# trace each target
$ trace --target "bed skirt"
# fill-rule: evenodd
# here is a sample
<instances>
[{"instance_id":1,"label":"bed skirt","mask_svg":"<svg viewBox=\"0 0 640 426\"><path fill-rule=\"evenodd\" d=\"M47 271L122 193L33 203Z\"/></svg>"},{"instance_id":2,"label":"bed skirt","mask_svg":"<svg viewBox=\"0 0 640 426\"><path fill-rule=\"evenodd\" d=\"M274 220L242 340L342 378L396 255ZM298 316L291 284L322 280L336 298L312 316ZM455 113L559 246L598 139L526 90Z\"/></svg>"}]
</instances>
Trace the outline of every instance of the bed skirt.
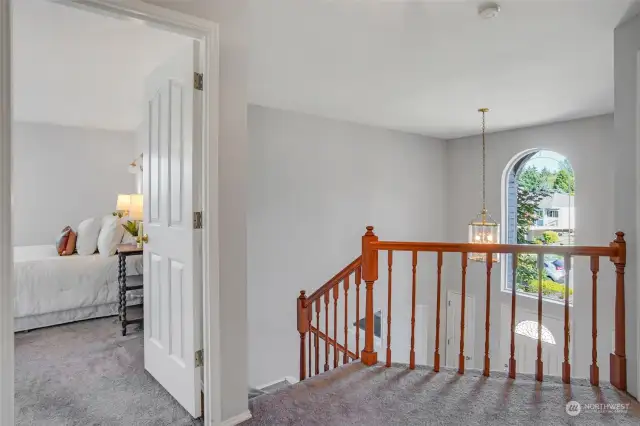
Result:
<instances>
[{"instance_id":1,"label":"bed skirt","mask_svg":"<svg viewBox=\"0 0 640 426\"><path fill-rule=\"evenodd\" d=\"M102 305L85 307L63 311L17 318L14 319L14 331L17 332L25 331L84 320L118 315L118 303L112 303ZM138 305L142 303L142 297L133 298L129 297L127 301L127 306Z\"/></svg>"}]
</instances>

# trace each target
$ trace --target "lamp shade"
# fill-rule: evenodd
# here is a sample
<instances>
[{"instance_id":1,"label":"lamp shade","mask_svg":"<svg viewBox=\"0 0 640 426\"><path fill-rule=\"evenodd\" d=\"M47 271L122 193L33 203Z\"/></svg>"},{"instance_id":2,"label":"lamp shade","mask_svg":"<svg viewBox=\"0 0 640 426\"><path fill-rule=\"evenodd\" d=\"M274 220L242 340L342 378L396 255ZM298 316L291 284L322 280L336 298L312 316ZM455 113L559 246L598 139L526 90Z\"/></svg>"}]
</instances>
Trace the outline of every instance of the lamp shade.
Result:
<instances>
[{"instance_id":1,"label":"lamp shade","mask_svg":"<svg viewBox=\"0 0 640 426\"><path fill-rule=\"evenodd\" d=\"M129 215L132 220L143 220L143 194L130 194L131 201L131 205L129 211Z\"/></svg>"},{"instance_id":2,"label":"lamp shade","mask_svg":"<svg viewBox=\"0 0 640 426\"><path fill-rule=\"evenodd\" d=\"M116 211L128 211L130 210L131 202L131 196L127 194L119 194L117 200Z\"/></svg>"}]
</instances>

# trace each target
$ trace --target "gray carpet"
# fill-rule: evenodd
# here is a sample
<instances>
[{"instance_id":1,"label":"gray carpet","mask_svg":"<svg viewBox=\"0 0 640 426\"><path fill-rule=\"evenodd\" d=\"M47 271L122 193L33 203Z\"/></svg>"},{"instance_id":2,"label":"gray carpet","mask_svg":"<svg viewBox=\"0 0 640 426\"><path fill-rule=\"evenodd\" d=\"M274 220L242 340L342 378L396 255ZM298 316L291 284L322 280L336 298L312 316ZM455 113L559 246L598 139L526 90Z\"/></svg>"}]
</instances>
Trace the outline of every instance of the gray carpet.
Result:
<instances>
[{"instance_id":1,"label":"gray carpet","mask_svg":"<svg viewBox=\"0 0 640 426\"><path fill-rule=\"evenodd\" d=\"M640 425L640 407L638 402L608 386L593 388L584 381L565 386L556 379L537 383L532 378L520 377L514 381L505 378L503 374L497 373L492 378L484 378L477 370L460 376L451 370L434 373L428 369L409 370L404 366L393 366L388 369L382 366L367 367L359 363L353 363L281 390L272 394L260 396L249 402L253 417L242 426L273 425L316 425L331 426L364 425L397 426L418 425L598 425L607 424ZM602 414L584 411L574 417L567 415L564 407L571 399L583 404L604 403L631 403L630 410L625 414Z\"/></svg>"},{"instance_id":2,"label":"gray carpet","mask_svg":"<svg viewBox=\"0 0 640 426\"><path fill-rule=\"evenodd\" d=\"M16 334L16 425L68 426L75 425L87 426L92 425L118 426L127 425L201 425L200 421L194 419L143 369L143 331L135 331L135 326L129 326L130 334L124 338L119 334L120 326L114 322L114 318L105 318Z\"/></svg>"}]
</instances>

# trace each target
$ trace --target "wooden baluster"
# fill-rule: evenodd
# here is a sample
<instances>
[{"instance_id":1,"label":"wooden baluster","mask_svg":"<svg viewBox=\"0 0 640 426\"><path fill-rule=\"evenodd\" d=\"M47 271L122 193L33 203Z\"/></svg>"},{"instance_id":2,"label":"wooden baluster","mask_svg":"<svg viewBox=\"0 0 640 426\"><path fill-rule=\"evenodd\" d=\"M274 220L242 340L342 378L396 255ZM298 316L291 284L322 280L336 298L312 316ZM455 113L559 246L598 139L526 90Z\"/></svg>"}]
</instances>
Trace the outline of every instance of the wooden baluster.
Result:
<instances>
[{"instance_id":1,"label":"wooden baluster","mask_svg":"<svg viewBox=\"0 0 640 426\"><path fill-rule=\"evenodd\" d=\"M570 372L571 368L569 360L570 325L569 322L570 315L569 308L569 294L571 275L571 255L566 254L564 258L565 278L565 288L564 321L564 360L562 364L562 381L567 384L570 383Z\"/></svg>"},{"instance_id":2,"label":"wooden baluster","mask_svg":"<svg viewBox=\"0 0 640 426\"><path fill-rule=\"evenodd\" d=\"M591 259L592 283L592 364L590 370L590 383L594 386L599 386L599 369L597 361L597 276L599 269L599 256L592 256Z\"/></svg>"},{"instance_id":3,"label":"wooden baluster","mask_svg":"<svg viewBox=\"0 0 640 426\"><path fill-rule=\"evenodd\" d=\"M360 307L359 309L360 301L360 287L362 274L361 270L361 266L356 269L355 279L356 289L356 350L355 354L357 359L361 358L360 357L359 345L360 333Z\"/></svg>"},{"instance_id":4,"label":"wooden baluster","mask_svg":"<svg viewBox=\"0 0 640 426\"><path fill-rule=\"evenodd\" d=\"M616 269L616 279L615 314L615 338L614 353L610 354L610 383L621 391L626 391L627 387L626 354L625 331L625 277L624 277L626 262L626 245L623 232L616 232L616 239L610 245L617 248L617 256L610 258Z\"/></svg>"},{"instance_id":5,"label":"wooden baluster","mask_svg":"<svg viewBox=\"0 0 640 426\"><path fill-rule=\"evenodd\" d=\"M460 335L460 346L459 361L459 365L458 374L464 374L465 367L464 348L464 339L465 317L466 291L466 272L468 261L468 253L461 253L462 278L461 289L462 290L461 301L461 312Z\"/></svg>"},{"instance_id":6,"label":"wooden baluster","mask_svg":"<svg viewBox=\"0 0 640 426\"><path fill-rule=\"evenodd\" d=\"M393 252L392 250L388 250L388 295L387 318L387 338L386 361L386 367L391 367L391 317L392 295L392 274Z\"/></svg>"},{"instance_id":7,"label":"wooden baluster","mask_svg":"<svg viewBox=\"0 0 640 426\"><path fill-rule=\"evenodd\" d=\"M542 279L544 267L544 255L539 253L537 257L538 269L538 331L537 354L537 358L535 372L537 382L538 381L543 381L542 343Z\"/></svg>"},{"instance_id":8,"label":"wooden baluster","mask_svg":"<svg viewBox=\"0 0 640 426\"><path fill-rule=\"evenodd\" d=\"M344 280L344 297L345 295L344 304L344 345L343 364L347 364L349 360L348 353L348 301L349 279L349 275L347 275Z\"/></svg>"},{"instance_id":9,"label":"wooden baluster","mask_svg":"<svg viewBox=\"0 0 640 426\"><path fill-rule=\"evenodd\" d=\"M320 322L319 318L321 309L321 304L320 299L316 299L316 320L315 347L315 374L318 375L319 373L319 348L320 344L319 340L320 326Z\"/></svg>"},{"instance_id":10,"label":"wooden baluster","mask_svg":"<svg viewBox=\"0 0 640 426\"><path fill-rule=\"evenodd\" d=\"M414 250L412 253L412 298L411 321L411 338L410 361L410 369L415 369L415 323L416 301L416 280L417 258L417 251Z\"/></svg>"},{"instance_id":11,"label":"wooden baluster","mask_svg":"<svg viewBox=\"0 0 640 426\"><path fill-rule=\"evenodd\" d=\"M305 342L306 334L309 329L307 327L308 323L307 319L306 292L303 290L297 300L297 316L298 330L300 337L300 368L299 375L300 381L306 380L306 352L305 354L306 347Z\"/></svg>"},{"instance_id":12,"label":"wooden baluster","mask_svg":"<svg viewBox=\"0 0 640 426\"><path fill-rule=\"evenodd\" d=\"M333 350L334 356L334 368L338 368L338 357L337 334L337 316L338 310L337 305L339 294L339 283L336 283L333 288L334 312L334 334L333 338L334 342L334 346Z\"/></svg>"},{"instance_id":13,"label":"wooden baluster","mask_svg":"<svg viewBox=\"0 0 640 426\"><path fill-rule=\"evenodd\" d=\"M362 262L363 276L366 286L366 311L365 316L366 320L365 335L365 346L361 356L362 363L369 366L377 364L377 352L374 351L374 303L373 294L375 281L378 279L378 251L370 245L372 243L378 241L378 237L373 233L373 227L368 225L367 231L362 238Z\"/></svg>"},{"instance_id":14,"label":"wooden baluster","mask_svg":"<svg viewBox=\"0 0 640 426\"><path fill-rule=\"evenodd\" d=\"M314 341L313 336L312 328L313 308L311 303L307 310L308 314L307 313L308 329L309 333L308 344L308 372L310 378L312 375L312 341Z\"/></svg>"},{"instance_id":15,"label":"wooden baluster","mask_svg":"<svg viewBox=\"0 0 640 426\"><path fill-rule=\"evenodd\" d=\"M443 253L438 251L437 256L437 295L436 318L436 329L435 340L434 363L434 371L439 373L440 359L439 349L440 335L440 320L441 298L441 277L443 258Z\"/></svg>"},{"instance_id":16,"label":"wooden baluster","mask_svg":"<svg viewBox=\"0 0 640 426\"><path fill-rule=\"evenodd\" d=\"M489 349L490 345L489 341L490 331L490 307L491 285L491 272L493 264L493 254L489 252L486 256L486 304L485 311L486 309L485 320L485 347L484 366L483 375L489 377L490 375L490 364Z\"/></svg>"},{"instance_id":17,"label":"wooden baluster","mask_svg":"<svg viewBox=\"0 0 640 426\"><path fill-rule=\"evenodd\" d=\"M512 270L511 313L510 353L509 366L509 378L514 379L516 378L516 370L515 349L516 305L516 287L518 255L515 253L511 254L512 258Z\"/></svg>"},{"instance_id":18,"label":"wooden baluster","mask_svg":"<svg viewBox=\"0 0 640 426\"><path fill-rule=\"evenodd\" d=\"M325 314L325 336L327 337L325 340L325 359L324 370L325 372L329 370L329 338L328 340L329 332L329 290L324 294Z\"/></svg>"}]
</instances>

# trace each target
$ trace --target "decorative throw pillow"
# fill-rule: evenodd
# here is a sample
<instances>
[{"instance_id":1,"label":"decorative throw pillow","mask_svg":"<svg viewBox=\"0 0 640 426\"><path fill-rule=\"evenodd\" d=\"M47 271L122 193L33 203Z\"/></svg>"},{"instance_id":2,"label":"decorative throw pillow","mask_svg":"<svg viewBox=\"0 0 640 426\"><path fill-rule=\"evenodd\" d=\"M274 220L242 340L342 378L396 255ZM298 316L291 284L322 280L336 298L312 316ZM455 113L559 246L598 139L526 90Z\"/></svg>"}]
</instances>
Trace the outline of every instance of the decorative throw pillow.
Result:
<instances>
[{"instance_id":1,"label":"decorative throw pillow","mask_svg":"<svg viewBox=\"0 0 640 426\"><path fill-rule=\"evenodd\" d=\"M125 231L122 225L121 218L111 215L109 216L105 216L102 220L102 224L98 239L97 245L99 253L103 256L111 256L116 253L117 245L121 243Z\"/></svg>"},{"instance_id":2,"label":"decorative throw pillow","mask_svg":"<svg viewBox=\"0 0 640 426\"><path fill-rule=\"evenodd\" d=\"M62 256L68 256L74 254L76 249L77 235L73 230L69 233L69 239L68 237L67 245L65 250L62 254Z\"/></svg>"},{"instance_id":3,"label":"decorative throw pillow","mask_svg":"<svg viewBox=\"0 0 640 426\"><path fill-rule=\"evenodd\" d=\"M73 254L75 250L76 242L76 234L69 225L62 230L60 235L56 241L56 247L57 251L60 256L68 256Z\"/></svg>"},{"instance_id":4,"label":"decorative throw pillow","mask_svg":"<svg viewBox=\"0 0 640 426\"><path fill-rule=\"evenodd\" d=\"M83 220L78 227L76 246L78 254L85 256L94 254L97 249L97 244L102 224L100 219L94 218Z\"/></svg>"}]
</instances>

